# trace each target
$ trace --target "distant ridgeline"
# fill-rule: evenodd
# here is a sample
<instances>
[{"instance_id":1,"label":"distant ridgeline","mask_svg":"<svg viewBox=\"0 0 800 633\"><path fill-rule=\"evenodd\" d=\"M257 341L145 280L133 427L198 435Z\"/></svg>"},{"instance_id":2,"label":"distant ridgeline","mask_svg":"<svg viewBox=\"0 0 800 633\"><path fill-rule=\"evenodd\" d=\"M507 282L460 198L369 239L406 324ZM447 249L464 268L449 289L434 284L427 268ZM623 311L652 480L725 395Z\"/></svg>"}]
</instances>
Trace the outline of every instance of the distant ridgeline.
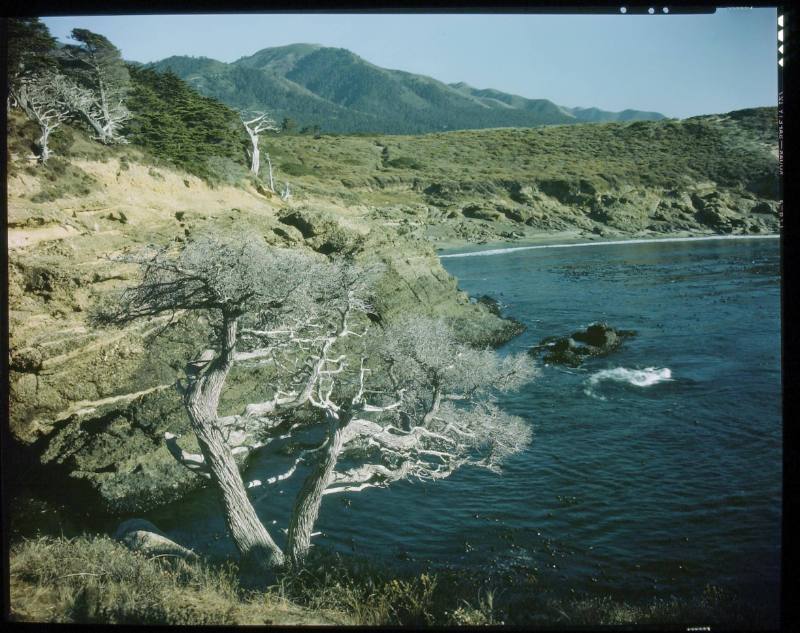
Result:
<instances>
[{"instance_id":1,"label":"distant ridgeline","mask_svg":"<svg viewBox=\"0 0 800 633\"><path fill-rule=\"evenodd\" d=\"M159 71L170 70L204 94L237 109L267 110L278 120L289 119L301 129L316 127L325 132L352 133L414 134L449 130L500 127L529 127L554 124L665 119L660 113L629 110L615 113L592 108L565 108L545 99L530 99L490 89L479 90L462 83L446 84L429 77L375 66L347 50L308 44L293 45L265 49L229 64L203 57L176 56L146 65Z\"/></svg>"}]
</instances>

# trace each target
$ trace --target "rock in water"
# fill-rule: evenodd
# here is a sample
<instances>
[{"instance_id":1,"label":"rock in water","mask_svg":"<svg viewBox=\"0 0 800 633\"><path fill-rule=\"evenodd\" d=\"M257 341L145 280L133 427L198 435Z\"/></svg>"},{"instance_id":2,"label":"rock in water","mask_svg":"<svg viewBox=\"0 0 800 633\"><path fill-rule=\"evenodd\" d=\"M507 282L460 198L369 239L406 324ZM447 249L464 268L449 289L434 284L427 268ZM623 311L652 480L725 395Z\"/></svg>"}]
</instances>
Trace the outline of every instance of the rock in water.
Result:
<instances>
[{"instance_id":1,"label":"rock in water","mask_svg":"<svg viewBox=\"0 0 800 633\"><path fill-rule=\"evenodd\" d=\"M487 295L483 295L477 298L477 302L482 304L486 306L492 314L497 316L501 316L501 311L500 302L496 299Z\"/></svg>"},{"instance_id":2,"label":"rock in water","mask_svg":"<svg viewBox=\"0 0 800 633\"><path fill-rule=\"evenodd\" d=\"M134 551L138 551L150 556L161 555L166 555L184 558L193 558L197 556L193 551L174 542L149 521L137 518L128 520L120 524L113 537L118 540Z\"/></svg>"},{"instance_id":3,"label":"rock in water","mask_svg":"<svg viewBox=\"0 0 800 633\"><path fill-rule=\"evenodd\" d=\"M636 332L629 330L617 330L604 322L590 324L585 330L575 332L568 336L555 337L547 337L528 351L532 356L543 352L543 360L547 363L562 364L574 367L580 365L587 357L603 356L617 349L624 339L634 336Z\"/></svg>"},{"instance_id":4,"label":"rock in water","mask_svg":"<svg viewBox=\"0 0 800 633\"><path fill-rule=\"evenodd\" d=\"M579 331L572 334L571 338L576 341L581 342L593 347L614 349L620 343L619 338L615 330L611 327L604 323L596 323L591 325L583 332Z\"/></svg>"}]
</instances>

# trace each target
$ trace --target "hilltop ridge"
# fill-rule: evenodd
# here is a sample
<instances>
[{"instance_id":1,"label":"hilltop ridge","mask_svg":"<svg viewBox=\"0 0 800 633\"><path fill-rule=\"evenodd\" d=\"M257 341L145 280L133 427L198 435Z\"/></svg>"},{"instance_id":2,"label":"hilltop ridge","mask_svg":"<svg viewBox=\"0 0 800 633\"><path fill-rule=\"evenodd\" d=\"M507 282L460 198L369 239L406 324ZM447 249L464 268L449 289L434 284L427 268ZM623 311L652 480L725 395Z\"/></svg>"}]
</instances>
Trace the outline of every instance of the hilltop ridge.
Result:
<instances>
[{"instance_id":1,"label":"hilltop ridge","mask_svg":"<svg viewBox=\"0 0 800 633\"><path fill-rule=\"evenodd\" d=\"M424 75L379 67L348 50L313 44L298 43L285 46L266 48L228 64L207 58L176 56L148 64L150 68L160 71L172 71L205 95L213 97L237 109L268 109L278 120L291 117L300 127L317 125L324 131L341 133L360 132L411 134L448 130L517 126L521 127L589 122L647 120L659 120L665 118L661 113L632 110L609 112L596 108L571 108L560 106L547 99L532 99L491 89L477 89L462 82L448 84Z\"/></svg>"}]
</instances>

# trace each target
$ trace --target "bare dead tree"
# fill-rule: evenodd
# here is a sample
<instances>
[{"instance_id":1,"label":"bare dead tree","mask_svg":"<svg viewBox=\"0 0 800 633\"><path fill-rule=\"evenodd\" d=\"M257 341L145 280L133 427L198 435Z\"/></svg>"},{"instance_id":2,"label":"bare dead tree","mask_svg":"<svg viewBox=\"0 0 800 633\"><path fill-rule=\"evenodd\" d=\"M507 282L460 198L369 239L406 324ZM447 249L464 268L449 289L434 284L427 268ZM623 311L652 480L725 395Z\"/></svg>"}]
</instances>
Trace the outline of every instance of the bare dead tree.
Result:
<instances>
[{"instance_id":1,"label":"bare dead tree","mask_svg":"<svg viewBox=\"0 0 800 633\"><path fill-rule=\"evenodd\" d=\"M250 152L251 156L251 166L250 170L253 174L258 175L260 167L259 135L266 131L273 131L278 132L280 129L275 122L267 113L261 112L252 112L255 116L248 120L247 115L243 114L241 119L250 139L252 147ZM272 169L270 160L270 190L274 192L274 185L272 179Z\"/></svg>"},{"instance_id":2,"label":"bare dead tree","mask_svg":"<svg viewBox=\"0 0 800 633\"><path fill-rule=\"evenodd\" d=\"M81 115L95 132L97 139L106 144L127 142L120 134L123 123L133 116L124 104L130 85L130 79L128 70L121 58L120 52L106 37L84 29L74 29L71 34L71 38L77 41L79 45L66 45L60 52L64 65L68 67L76 79L73 90L68 93L70 107Z\"/></svg>"},{"instance_id":3,"label":"bare dead tree","mask_svg":"<svg viewBox=\"0 0 800 633\"><path fill-rule=\"evenodd\" d=\"M132 117L131 113L121 100L110 101L103 93L98 93L72 82L65 93L65 96L70 109L80 114L95 132L95 138L106 144L128 142L118 134L123 123Z\"/></svg>"},{"instance_id":4,"label":"bare dead tree","mask_svg":"<svg viewBox=\"0 0 800 633\"><path fill-rule=\"evenodd\" d=\"M432 480L446 478L462 465L471 464L499 472L499 465L506 457L522 449L530 440L530 429L522 419L503 413L494 402L495 392L512 390L533 379L537 372L528 358L521 354L501 358L493 350L477 350L456 342L452 332L442 321L417 316L400 321L385 329L373 344L383 382L390 382L393 392L404 395L399 405L372 417L354 419L344 438L342 454L363 462L361 466L334 475L324 494L358 491L371 487L381 487L402 479Z\"/></svg>"},{"instance_id":5,"label":"bare dead tree","mask_svg":"<svg viewBox=\"0 0 800 633\"><path fill-rule=\"evenodd\" d=\"M531 436L523 420L502 413L491 401L491 390L513 388L533 376L529 361L520 357L501 359L490 351L477 351L456 343L444 324L420 318L403 321L381 332L370 328L370 293L380 269L365 270L345 261L331 262L295 251L266 248L259 239L240 237L227 240L206 238L189 244L179 254L160 249L130 260L141 264L142 281L124 292L116 306L98 313L98 322L122 324L135 319L177 310L202 310L212 315L215 336L211 347L186 367L187 382L180 385L187 412L201 451L198 455L180 449L176 434L164 435L170 452L182 464L219 488L231 534L240 552L265 566L301 565L309 549L323 497L331 493L383 486L401 479L437 480L470 463L495 469L505 456L521 449ZM311 425L322 425L324 441L298 451L286 471L264 480L243 481L234 457L287 437ZM308 471L296 499L288 525L285 551L280 549L257 516L247 493L269 497L269 486L293 476L303 464ZM221 391L234 363L249 366L272 365L269 399L248 404L240 414L220 418L217 411ZM302 408L320 413L306 422L285 413ZM361 467L336 470L342 455L362 461Z\"/></svg>"},{"instance_id":6,"label":"bare dead tree","mask_svg":"<svg viewBox=\"0 0 800 633\"><path fill-rule=\"evenodd\" d=\"M184 454L174 444L171 450L186 464L194 463L196 470L203 470L219 490L229 530L241 554L266 568L283 565L283 553L259 520L249 499L233 453L243 440L243 433L234 428L236 420L220 419L218 412L219 399L226 379L235 361L240 319L246 314L265 322L276 319L284 313L297 314L308 308L308 293L301 290L314 280L319 265L313 258L295 252L267 250L257 238L242 236L232 240L200 239L191 243L178 254L163 248L125 259L140 264L142 276L139 284L126 290L115 304L94 314L95 322L120 325L137 319L180 310L204 311L213 319L214 338L211 350L187 369L187 383L182 386L184 405L201 450L201 457ZM231 436L241 440L238 446ZM258 355L253 349L251 357Z\"/></svg>"},{"instance_id":7,"label":"bare dead tree","mask_svg":"<svg viewBox=\"0 0 800 633\"><path fill-rule=\"evenodd\" d=\"M271 160L269 153L268 152L265 156L268 165L269 187L270 191L274 192L274 183L273 168Z\"/></svg>"},{"instance_id":8,"label":"bare dead tree","mask_svg":"<svg viewBox=\"0 0 800 633\"><path fill-rule=\"evenodd\" d=\"M50 135L59 125L69 117L70 111L65 95L69 87L69 82L64 76L54 72L47 72L42 74L32 75L22 78L12 90L15 100L24 111L28 117L38 125L41 133L37 143L39 149L38 160L45 164L51 155L48 143Z\"/></svg>"}]
</instances>

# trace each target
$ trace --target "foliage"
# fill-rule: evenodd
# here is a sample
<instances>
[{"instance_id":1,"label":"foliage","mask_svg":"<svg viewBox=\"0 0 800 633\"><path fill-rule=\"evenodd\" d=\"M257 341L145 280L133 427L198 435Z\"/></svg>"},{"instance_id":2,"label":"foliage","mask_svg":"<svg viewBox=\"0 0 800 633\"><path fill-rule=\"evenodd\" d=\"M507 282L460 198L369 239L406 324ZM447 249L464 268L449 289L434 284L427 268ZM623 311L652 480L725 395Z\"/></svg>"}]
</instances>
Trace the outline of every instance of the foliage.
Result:
<instances>
[{"instance_id":1,"label":"foliage","mask_svg":"<svg viewBox=\"0 0 800 633\"><path fill-rule=\"evenodd\" d=\"M400 134L415 134L435 131L506 126L525 127L551 124L576 123L586 119L586 113L563 108L545 99L528 99L494 90L476 90L464 84L445 84L430 77L376 67L347 50L305 45L290 45L283 47L265 49L229 64L203 58L171 57L151 65L158 70L171 70L194 85L203 93L239 109L267 109L279 118L290 117L309 132L316 123L324 131L342 133L365 132ZM656 113L632 111L613 113L592 109L590 115L591 120L615 120L620 117L639 118L664 118Z\"/></svg>"},{"instance_id":2,"label":"foliage","mask_svg":"<svg viewBox=\"0 0 800 633\"><path fill-rule=\"evenodd\" d=\"M56 40L51 36L47 27L37 18L8 18L7 23L7 75L10 87L14 85L22 76L55 70L55 61L52 55L56 45Z\"/></svg>"},{"instance_id":3,"label":"foliage","mask_svg":"<svg viewBox=\"0 0 800 633\"><path fill-rule=\"evenodd\" d=\"M157 73L146 68L129 66L133 89L127 104L135 116L127 125L126 131L132 142L145 148L154 155L211 182L222 182L241 179L246 175L245 159L248 142L237 113L211 98L203 97L172 73ZM218 168L221 161L225 161L226 169L220 174Z\"/></svg>"},{"instance_id":4,"label":"foliage","mask_svg":"<svg viewBox=\"0 0 800 633\"><path fill-rule=\"evenodd\" d=\"M311 169L300 163L292 162L285 162L280 165L281 172L291 176L299 176L314 175L316 170Z\"/></svg>"},{"instance_id":5,"label":"foliage","mask_svg":"<svg viewBox=\"0 0 800 633\"><path fill-rule=\"evenodd\" d=\"M76 45L68 45L59 50L58 56L62 66L69 77L75 84L69 93L69 99L72 109L80 113L95 132L98 140L106 144L124 142L119 133L122 124L131 117L125 103L130 87L129 72L121 57L120 51L105 37L85 29L72 29L71 38L80 43Z\"/></svg>"},{"instance_id":6,"label":"foliage","mask_svg":"<svg viewBox=\"0 0 800 633\"><path fill-rule=\"evenodd\" d=\"M74 45L67 45L60 51L62 63L81 84L97 92L106 91L109 100L122 96L127 92L129 81L129 73L122 59L119 49L110 42L105 36L94 33L86 29L72 29L71 38L79 43Z\"/></svg>"},{"instance_id":7,"label":"foliage","mask_svg":"<svg viewBox=\"0 0 800 633\"><path fill-rule=\"evenodd\" d=\"M424 169L390 159L392 183L408 185L406 190L392 191L393 203L442 201L451 202L511 195L515 187L526 186L568 197L573 190L577 196L570 204L622 187L648 186L679 189L688 184L709 181L734 189L754 189L763 182L762 196L775 197L778 178L774 149L777 145L777 117L776 108L760 108L678 121L672 120L625 123L607 123L520 129L473 130L412 136L325 136L321 142L305 136L277 136L270 145L274 162L313 164L315 169L300 175L310 190L345 196L345 180L351 188L372 186L387 177L382 157L387 147L389 156L410 157Z\"/></svg>"},{"instance_id":8,"label":"foliage","mask_svg":"<svg viewBox=\"0 0 800 633\"><path fill-rule=\"evenodd\" d=\"M281 132L285 134L290 134L294 133L297 127L297 123L293 119L288 117L284 117L281 122Z\"/></svg>"},{"instance_id":9,"label":"foliage","mask_svg":"<svg viewBox=\"0 0 800 633\"><path fill-rule=\"evenodd\" d=\"M422 165L419 162L412 158L404 156L389 160L384 163L388 166L397 168L402 169L407 169L418 170L422 169Z\"/></svg>"},{"instance_id":10,"label":"foliage","mask_svg":"<svg viewBox=\"0 0 800 633\"><path fill-rule=\"evenodd\" d=\"M41 537L17 543L10 552L11 608L13 619L44 622L78 622L83 623L197 625L265 624L285 617L306 622L329 621L326 617L302 611L269 594L253 594L242 589L236 578L236 568L230 565L209 565L200 561L189 561L162 556L145 557L106 537L68 539Z\"/></svg>"}]
</instances>

